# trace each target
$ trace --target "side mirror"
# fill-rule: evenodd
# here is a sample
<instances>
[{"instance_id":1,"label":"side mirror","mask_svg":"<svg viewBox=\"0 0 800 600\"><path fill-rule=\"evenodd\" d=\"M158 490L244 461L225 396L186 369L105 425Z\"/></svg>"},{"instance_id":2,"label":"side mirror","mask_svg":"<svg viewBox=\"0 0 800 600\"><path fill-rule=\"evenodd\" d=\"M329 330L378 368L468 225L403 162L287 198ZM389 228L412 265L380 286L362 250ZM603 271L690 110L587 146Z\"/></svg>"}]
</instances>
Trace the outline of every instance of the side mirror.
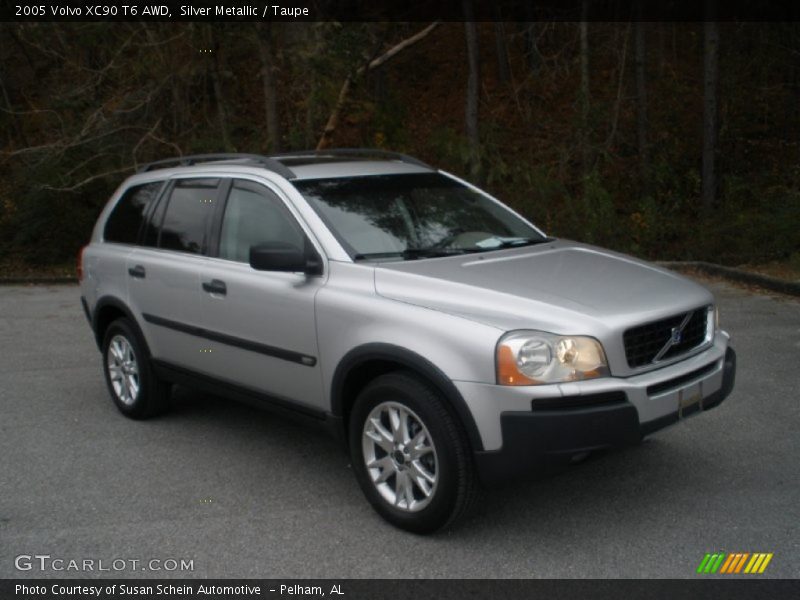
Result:
<instances>
[{"instance_id":1,"label":"side mirror","mask_svg":"<svg viewBox=\"0 0 800 600\"><path fill-rule=\"evenodd\" d=\"M270 242L250 247L249 264L253 269L263 271L294 272L302 272L308 275L318 275L322 273L322 262L313 250L305 252L292 244L281 242Z\"/></svg>"}]
</instances>

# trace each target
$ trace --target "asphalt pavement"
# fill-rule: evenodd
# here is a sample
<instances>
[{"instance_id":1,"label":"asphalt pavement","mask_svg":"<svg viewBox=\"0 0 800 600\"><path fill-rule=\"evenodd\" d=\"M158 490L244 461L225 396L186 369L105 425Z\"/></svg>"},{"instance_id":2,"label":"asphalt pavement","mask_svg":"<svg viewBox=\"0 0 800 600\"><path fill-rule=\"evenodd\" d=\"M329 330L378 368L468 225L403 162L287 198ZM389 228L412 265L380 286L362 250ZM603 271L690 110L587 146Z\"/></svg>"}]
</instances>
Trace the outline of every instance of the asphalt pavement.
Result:
<instances>
[{"instance_id":1,"label":"asphalt pavement","mask_svg":"<svg viewBox=\"0 0 800 600\"><path fill-rule=\"evenodd\" d=\"M707 552L769 552L775 555L762 577L799 577L800 569L800 303L795 299L754 293L720 283L706 282L718 297L723 327L731 332L738 355L737 386L722 406L655 435L639 446L598 456L547 479L519 484L488 494L478 514L451 531L423 538L394 529L375 514L361 494L341 447L324 434L266 412L186 390L177 390L174 411L160 418L138 423L120 415L108 397L100 367L100 356L80 307L77 286L0 286L0 577L68 577L107 576L144 577L382 578L473 577L691 577ZM93 561L94 571L71 570L85 560ZM184 560L192 571L170 570Z\"/></svg>"}]
</instances>

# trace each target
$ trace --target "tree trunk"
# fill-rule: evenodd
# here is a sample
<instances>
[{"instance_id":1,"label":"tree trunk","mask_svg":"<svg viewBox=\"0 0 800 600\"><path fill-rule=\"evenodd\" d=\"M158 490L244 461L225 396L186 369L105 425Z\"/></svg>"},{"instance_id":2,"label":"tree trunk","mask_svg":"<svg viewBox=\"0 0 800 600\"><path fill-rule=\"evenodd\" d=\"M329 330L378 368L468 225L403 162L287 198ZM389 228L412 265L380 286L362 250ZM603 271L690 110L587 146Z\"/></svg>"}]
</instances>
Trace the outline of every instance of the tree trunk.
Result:
<instances>
[{"instance_id":1,"label":"tree trunk","mask_svg":"<svg viewBox=\"0 0 800 600\"><path fill-rule=\"evenodd\" d=\"M318 151L322 150L330 146L334 133L338 127L339 117L349 94L354 75L348 75L340 91L337 101L325 127L316 149Z\"/></svg>"},{"instance_id":2,"label":"tree trunk","mask_svg":"<svg viewBox=\"0 0 800 600\"><path fill-rule=\"evenodd\" d=\"M533 74L537 73L541 65L541 55L538 49L535 26L534 2L526 2L524 5L524 16L528 20L522 23L523 31L524 53L527 67Z\"/></svg>"},{"instance_id":3,"label":"tree trunk","mask_svg":"<svg viewBox=\"0 0 800 600\"><path fill-rule=\"evenodd\" d=\"M258 44L261 63L261 73L264 97L265 119L267 134L266 140L268 150L273 153L281 150L281 134L277 106L277 92L274 80L274 63L272 54L271 23L268 21L260 26L257 32Z\"/></svg>"},{"instance_id":4,"label":"tree trunk","mask_svg":"<svg viewBox=\"0 0 800 600\"><path fill-rule=\"evenodd\" d=\"M794 137L796 146L798 153L796 160L800 163L800 65L797 58L791 62L790 71L791 91L790 98L791 108L787 112L790 118L790 122L794 125ZM790 45L793 49L795 56L800 56L800 45L797 44L797 40L800 40L800 24L793 23L791 32L792 38Z\"/></svg>"},{"instance_id":5,"label":"tree trunk","mask_svg":"<svg viewBox=\"0 0 800 600\"><path fill-rule=\"evenodd\" d=\"M510 80L510 69L505 29L504 23L500 19L500 10L495 6L495 18L497 19L494 24L495 30L495 42L497 58L498 72L498 80L502 83L508 83Z\"/></svg>"},{"instance_id":6,"label":"tree trunk","mask_svg":"<svg viewBox=\"0 0 800 600\"><path fill-rule=\"evenodd\" d=\"M658 23L656 29L658 32L657 60L659 77L665 76L667 59L666 55L667 37L666 23Z\"/></svg>"},{"instance_id":7,"label":"tree trunk","mask_svg":"<svg viewBox=\"0 0 800 600\"><path fill-rule=\"evenodd\" d=\"M23 131L22 120L17 118L10 118L10 126L8 130L8 148L13 148L13 141L15 138L23 141L23 148L29 145ZM4 68L0 65L0 89L5 107L9 114L13 114L14 110L10 96L9 96ZM0 31L0 50L5 44L3 31Z\"/></svg>"},{"instance_id":8,"label":"tree trunk","mask_svg":"<svg viewBox=\"0 0 800 600\"><path fill-rule=\"evenodd\" d=\"M213 41L212 49L213 53L213 64L211 70L212 84L216 101L220 132L222 139L222 143L226 152L235 151L230 135L229 126L221 78L222 66L219 51L220 45L218 39L212 33L211 38Z\"/></svg>"},{"instance_id":9,"label":"tree trunk","mask_svg":"<svg viewBox=\"0 0 800 600\"><path fill-rule=\"evenodd\" d=\"M586 20L588 15L588 0L582 0L581 7L582 19L579 25L580 49L580 84L579 97L581 128L580 138L582 169L582 173L583 177L587 177L591 168L590 162L589 139L589 77L588 54L588 21Z\"/></svg>"},{"instance_id":10,"label":"tree trunk","mask_svg":"<svg viewBox=\"0 0 800 600\"><path fill-rule=\"evenodd\" d=\"M625 27L623 34L623 42L621 54L619 62L619 69L617 85L617 93L614 105L613 113L610 130L606 143L606 149L611 150L615 144L622 102L626 70L628 41L630 36L630 22Z\"/></svg>"},{"instance_id":11,"label":"tree trunk","mask_svg":"<svg viewBox=\"0 0 800 600\"><path fill-rule=\"evenodd\" d=\"M717 184L716 162L718 127L718 81L719 31L718 22L708 20L705 24L704 45L704 105L703 128L702 181L702 209L708 213L716 204Z\"/></svg>"},{"instance_id":12,"label":"tree trunk","mask_svg":"<svg viewBox=\"0 0 800 600\"><path fill-rule=\"evenodd\" d=\"M478 178L481 170L480 157L478 117L479 87L479 62L477 28L474 18L472 0L463 0L462 4L464 13L468 66L468 74L465 117L467 138L469 149L469 172L471 177Z\"/></svg>"},{"instance_id":13,"label":"tree trunk","mask_svg":"<svg viewBox=\"0 0 800 600\"><path fill-rule=\"evenodd\" d=\"M531 73L536 74L541 66L541 56L538 50L537 41L534 26L535 22L524 22L521 24L523 37L525 64Z\"/></svg>"},{"instance_id":14,"label":"tree trunk","mask_svg":"<svg viewBox=\"0 0 800 600\"><path fill-rule=\"evenodd\" d=\"M637 139L640 173L640 188L646 195L648 188L648 181L649 163L647 137L647 106L646 83L646 56L645 33L645 22L637 21L635 25L635 56L636 92Z\"/></svg>"}]
</instances>

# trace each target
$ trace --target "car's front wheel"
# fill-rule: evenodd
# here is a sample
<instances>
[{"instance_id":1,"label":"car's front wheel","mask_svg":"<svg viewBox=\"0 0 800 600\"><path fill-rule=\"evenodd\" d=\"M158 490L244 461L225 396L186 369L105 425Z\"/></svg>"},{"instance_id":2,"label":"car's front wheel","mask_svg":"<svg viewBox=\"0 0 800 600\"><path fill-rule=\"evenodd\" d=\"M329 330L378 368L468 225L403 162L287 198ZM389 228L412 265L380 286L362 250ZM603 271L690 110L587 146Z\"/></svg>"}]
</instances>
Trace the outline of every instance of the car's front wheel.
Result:
<instances>
[{"instance_id":1,"label":"car's front wheel","mask_svg":"<svg viewBox=\"0 0 800 600\"><path fill-rule=\"evenodd\" d=\"M465 432L448 409L440 393L426 382L407 372L396 372L380 376L366 386L357 398L350 417L349 428L351 461L357 478L366 496L377 512L387 520L400 528L419 533L431 532L451 524L468 512L475 502L479 489Z\"/></svg>"},{"instance_id":2,"label":"car's front wheel","mask_svg":"<svg viewBox=\"0 0 800 600\"><path fill-rule=\"evenodd\" d=\"M109 392L117 408L124 414L132 418L146 418L161 413L167 408L171 386L166 382L159 380L151 367L146 347L128 319L120 318L111 323L105 333L102 349L104 373Z\"/></svg>"}]
</instances>

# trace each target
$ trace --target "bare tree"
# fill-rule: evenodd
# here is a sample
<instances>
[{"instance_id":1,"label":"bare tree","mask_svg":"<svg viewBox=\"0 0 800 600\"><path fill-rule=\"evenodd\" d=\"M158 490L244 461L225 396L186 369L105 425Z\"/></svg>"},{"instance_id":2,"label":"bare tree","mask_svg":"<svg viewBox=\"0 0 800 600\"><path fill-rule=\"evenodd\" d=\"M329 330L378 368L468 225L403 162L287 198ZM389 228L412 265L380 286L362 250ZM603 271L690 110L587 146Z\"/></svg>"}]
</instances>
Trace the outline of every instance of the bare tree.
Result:
<instances>
[{"instance_id":1,"label":"bare tree","mask_svg":"<svg viewBox=\"0 0 800 600\"><path fill-rule=\"evenodd\" d=\"M213 57L210 72L216 102L217 114L222 141L225 151L231 151L235 150L234 146L231 139L225 97L221 80L223 70L220 55L220 45L219 40L210 28L210 35Z\"/></svg>"},{"instance_id":2,"label":"bare tree","mask_svg":"<svg viewBox=\"0 0 800 600\"><path fill-rule=\"evenodd\" d=\"M481 169L480 158L478 119L479 87L480 81L477 27L475 22L472 0L463 0L462 4L465 21L465 28L468 64L468 74L465 117L466 123L466 131L469 149L469 174L475 178L479 177Z\"/></svg>"},{"instance_id":3,"label":"bare tree","mask_svg":"<svg viewBox=\"0 0 800 600\"><path fill-rule=\"evenodd\" d=\"M524 48L524 54L528 68L532 73L536 73L541 66L542 58L538 48L535 25L534 3L530 1L524 3L524 14L527 21L522 23L522 28Z\"/></svg>"},{"instance_id":4,"label":"bare tree","mask_svg":"<svg viewBox=\"0 0 800 600\"><path fill-rule=\"evenodd\" d=\"M580 145L583 177L587 176L591 168L590 161L589 138L589 102L588 27L588 0L581 0L581 20L579 26L580 48L580 78L579 101L581 126L580 131Z\"/></svg>"},{"instance_id":5,"label":"bare tree","mask_svg":"<svg viewBox=\"0 0 800 600\"><path fill-rule=\"evenodd\" d=\"M507 84L510 80L510 68L508 52L508 48L504 23L500 19L500 9L495 4L495 16L496 20L494 24L495 30L495 45L496 49L498 70L497 71L499 81Z\"/></svg>"},{"instance_id":6,"label":"bare tree","mask_svg":"<svg viewBox=\"0 0 800 600\"><path fill-rule=\"evenodd\" d=\"M522 22L521 27L526 67L534 74L538 71L541 65L541 55L538 49L535 27L535 22Z\"/></svg>"},{"instance_id":7,"label":"bare tree","mask_svg":"<svg viewBox=\"0 0 800 600\"><path fill-rule=\"evenodd\" d=\"M630 23L628 23L625 28L623 35L623 42L620 57L619 64L616 99L615 99L610 130L606 143L606 148L609 149L614 145L619 123L620 112L623 98L623 93L626 69L628 41L630 36Z\"/></svg>"},{"instance_id":8,"label":"bare tree","mask_svg":"<svg viewBox=\"0 0 800 600\"><path fill-rule=\"evenodd\" d=\"M272 23L268 21L259 26L256 32L261 63L261 73L264 96L265 118L267 133L267 147L269 151L276 152L281 149L281 134L277 106L277 92L274 80L274 73L275 67L272 52Z\"/></svg>"},{"instance_id":9,"label":"bare tree","mask_svg":"<svg viewBox=\"0 0 800 600\"><path fill-rule=\"evenodd\" d=\"M648 174L649 166L647 136L647 111L646 66L645 23L640 20L635 23L635 57L636 93L637 138L641 183L642 189L646 190L648 186Z\"/></svg>"},{"instance_id":10,"label":"bare tree","mask_svg":"<svg viewBox=\"0 0 800 600\"><path fill-rule=\"evenodd\" d=\"M710 20L705 22L704 41L704 105L703 128L702 179L702 208L708 212L716 203L717 183L716 163L718 128L718 87L719 27L717 22Z\"/></svg>"},{"instance_id":11,"label":"bare tree","mask_svg":"<svg viewBox=\"0 0 800 600\"><path fill-rule=\"evenodd\" d=\"M346 78L341 88L335 105L330 115L316 149L320 150L329 147L338 124L340 115L347 100L351 88L366 72L376 69L403 50L415 44L424 38L440 24L435 21L416 34L400 42L375 59L357 69Z\"/></svg>"}]
</instances>

